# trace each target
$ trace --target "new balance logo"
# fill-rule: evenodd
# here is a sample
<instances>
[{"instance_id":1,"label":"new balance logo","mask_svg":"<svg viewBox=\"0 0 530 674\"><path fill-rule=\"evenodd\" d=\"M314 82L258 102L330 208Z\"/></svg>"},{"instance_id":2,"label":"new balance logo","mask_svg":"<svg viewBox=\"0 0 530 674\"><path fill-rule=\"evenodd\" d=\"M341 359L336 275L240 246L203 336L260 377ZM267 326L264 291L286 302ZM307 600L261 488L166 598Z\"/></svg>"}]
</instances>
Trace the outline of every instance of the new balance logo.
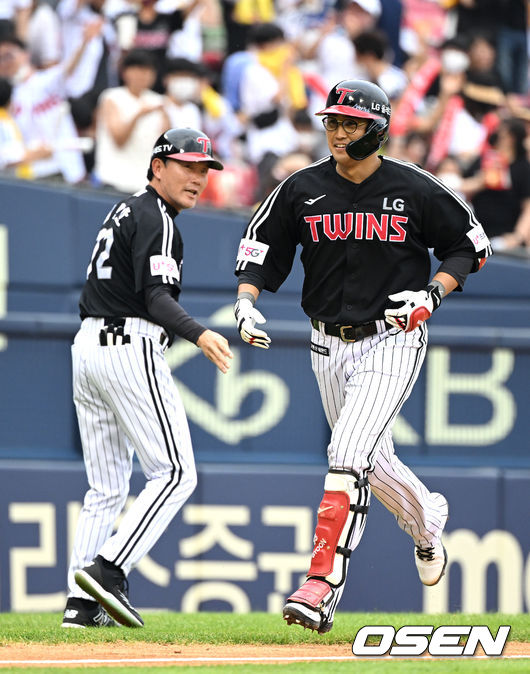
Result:
<instances>
[{"instance_id":1,"label":"new balance logo","mask_svg":"<svg viewBox=\"0 0 530 674\"><path fill-rule=\"evenodd\" d=\"M315 198L311 198L305 201L304 203L308 205L312 205L313 204L317 201L325 197L327 195L325 194Z\"/></svg>"},{"instance_id":2,"label":"new balance logo","mask_svg":"<svg viewBox=\"0 0 530 674\"><path fill-rule=\"evenodd\" d=\"M64 618L69 619L73 619L77 617L78 613L78 611L74 609L67 609L64 613Z\"/></svg>"}]
</instances>

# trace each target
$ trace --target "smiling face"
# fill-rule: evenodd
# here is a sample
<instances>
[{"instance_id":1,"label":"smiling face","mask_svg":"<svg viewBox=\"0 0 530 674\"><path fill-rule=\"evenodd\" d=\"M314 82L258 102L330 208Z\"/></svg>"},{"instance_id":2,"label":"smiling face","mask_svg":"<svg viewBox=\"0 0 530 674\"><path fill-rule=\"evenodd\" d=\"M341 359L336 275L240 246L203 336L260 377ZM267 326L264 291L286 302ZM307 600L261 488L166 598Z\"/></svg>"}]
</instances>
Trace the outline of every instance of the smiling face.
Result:
<instances>
[{"instance_id":1,"label":"smiling face","mask_svg":"<svg viewBox=\"0 0 530 674\"><path fill-rule=\"evenodd\" d=\"M370 120L342 115L328 115L334 118L339 122L337 129L330 131L326 129L326 136L329 148L332 155L338 164L350 164L355 161L346 153L346 147L349 143L362 137L366 131L367 124ZM353 119L357 122L357 129L352 133L346 132L341 122Z\"/></svg>"},{"instance_id":2,"label":"smiling face","mask_svg":"<svg viewBox=\"0 0 530 674\"><path fill-rule=\"evenodd\" d=\"M151 183L161 197L179 211L194 207L207 184L209 167L208 162L186 162L167 158L165 164L161 159L155 158L152 162L152 168L154 177Z\"/></svg>"}]
</instances>

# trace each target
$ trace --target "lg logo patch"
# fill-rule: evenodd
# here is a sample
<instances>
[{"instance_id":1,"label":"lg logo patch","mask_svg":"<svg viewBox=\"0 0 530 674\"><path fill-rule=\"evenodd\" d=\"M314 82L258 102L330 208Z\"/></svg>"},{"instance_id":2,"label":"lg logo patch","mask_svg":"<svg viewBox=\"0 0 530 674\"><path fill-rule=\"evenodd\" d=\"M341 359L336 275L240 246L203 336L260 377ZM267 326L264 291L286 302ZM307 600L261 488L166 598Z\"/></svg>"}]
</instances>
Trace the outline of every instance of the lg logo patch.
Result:
<instances>
[{"instance_id":1,"label":"lg logo patch","mask_svg":"<svg viewBox=\"0 0 530 674\"><path fill-rule=\"evenodd\" d=\"M380 656L388 654L392 656L418 656L428 652L431 656L474 656L479 643L487 656L497 656L502 655L511 627L503 624L498 630L495 639L487 626L441 626L436 629L432 626L405 626L397 630L392 626L366 626L359 630L352 645L352 654L359 656ZM380 637L379 644L367 644L368 637ZM467 636L466 645L460 644L460 638Z\"/></svg>"}]
</instances>

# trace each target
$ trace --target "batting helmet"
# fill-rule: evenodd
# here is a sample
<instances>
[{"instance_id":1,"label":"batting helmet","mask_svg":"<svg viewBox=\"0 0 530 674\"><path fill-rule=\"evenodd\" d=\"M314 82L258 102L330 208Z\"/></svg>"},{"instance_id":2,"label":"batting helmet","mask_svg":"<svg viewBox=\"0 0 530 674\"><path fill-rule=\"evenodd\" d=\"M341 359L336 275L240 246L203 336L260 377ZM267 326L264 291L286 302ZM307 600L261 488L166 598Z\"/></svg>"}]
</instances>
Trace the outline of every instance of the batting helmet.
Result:
<instances>
[{"instance_id":1,"label":"batting helmet","mask_svg":"<svg viewBox=\"0 0 530 674\"><path fill-rule=\"evenodd\" d=\"M371 82L360 80L345 80L340 82L332 88L328 95L325 109L318 111L316 115L338 114L372 120L368 125L363 136L347 145L346 150L349 156L356 160L364 159L378 150L387 141L391 112L391 107L387 96L381 88Z\"/></svg>"},{"instance_id":2,"label":"batting helmet","mask_svg":"<svg viewBox=\"0 0 530 674\"><path fill-rule=\"evenodd\" d=\"M151 159L158 158L169 158L187 162L208 162L209 167L216 170L223 170L224 166L218 161L213 158L212 153L211 141L205 133L199 130L190 128L175 128L167 131L158 138L153 148Z\"/></svg>"}]
</instances>

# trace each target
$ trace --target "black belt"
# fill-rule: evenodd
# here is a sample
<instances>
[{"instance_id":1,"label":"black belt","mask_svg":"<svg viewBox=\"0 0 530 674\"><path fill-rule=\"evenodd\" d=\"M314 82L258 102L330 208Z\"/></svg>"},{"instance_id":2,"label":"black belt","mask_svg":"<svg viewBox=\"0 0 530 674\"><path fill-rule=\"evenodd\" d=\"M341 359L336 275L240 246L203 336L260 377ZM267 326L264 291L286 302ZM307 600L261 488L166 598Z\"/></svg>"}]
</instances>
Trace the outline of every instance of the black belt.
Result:
<instances>
[{"instance_id":1,"label":"black belt","mask_svg":"<svg viewBox=\"0 0 530 674\"><path fill-rule=\"evenodd\" d=\"M105 330L101 330L104 334L109 329L112 331L116 329L121 329L121 334L123 334L123 329L125 325L126 317L104 317ZM169 341L169 338L164 329L160 335L159 341L162 346L166 345ZM102 340L106 339L100 334L100 343L104 345ZM130 335L125 335L128 344L130 342Z\"/></svg>"},{"instance_id":2,"label":"black belt","mask_svg":"<svg viewBox=\"0 0 530 674\"><path fill-rule=\"evenodd\" d=\"M356 326L327 323L324 323L324 331L327 335L339 337L345 342L354 342L379 333L377 321L367 323ZM311 318L311 324L315 329L320 330L320 321Z\"/></svg>"}]
</instances>

